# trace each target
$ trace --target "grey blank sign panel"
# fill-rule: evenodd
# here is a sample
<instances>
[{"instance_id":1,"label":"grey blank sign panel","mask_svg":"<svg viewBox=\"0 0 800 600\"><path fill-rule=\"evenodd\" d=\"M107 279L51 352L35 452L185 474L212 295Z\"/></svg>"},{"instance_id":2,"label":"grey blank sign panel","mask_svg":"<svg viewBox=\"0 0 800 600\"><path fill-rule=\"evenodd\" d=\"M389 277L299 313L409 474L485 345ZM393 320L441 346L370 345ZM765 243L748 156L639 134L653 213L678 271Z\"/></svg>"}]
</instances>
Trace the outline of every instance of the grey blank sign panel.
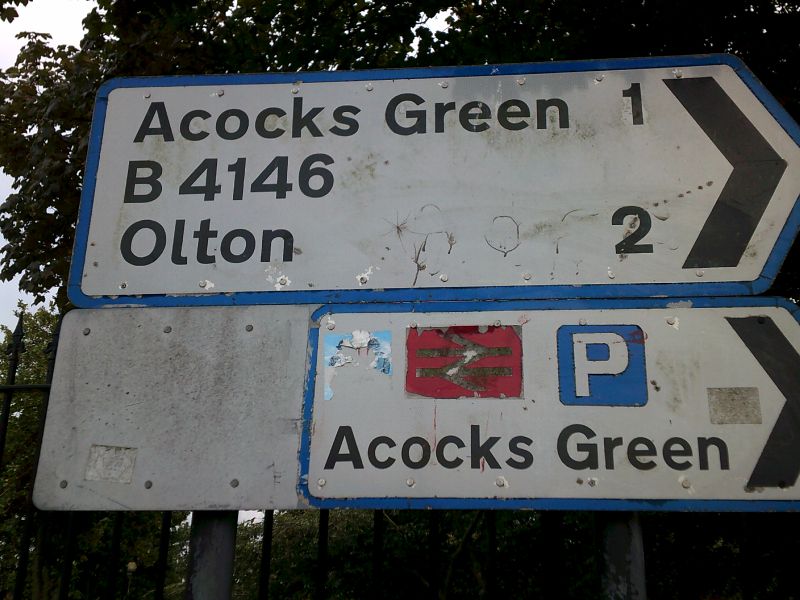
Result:
<instances>
[{"instance_id":1,"label":"grey blank sign panel","mask_svg":"<svg viewBox=\"0 0 800 600\"><path fill-rule=\"evenodd\" d=\"M310 307L254 307L174 308L76 310L67 315L63 323L34 497L40 509L121 510L291 508L297 506L298 453Z\"/></svg>"}]
</instances>

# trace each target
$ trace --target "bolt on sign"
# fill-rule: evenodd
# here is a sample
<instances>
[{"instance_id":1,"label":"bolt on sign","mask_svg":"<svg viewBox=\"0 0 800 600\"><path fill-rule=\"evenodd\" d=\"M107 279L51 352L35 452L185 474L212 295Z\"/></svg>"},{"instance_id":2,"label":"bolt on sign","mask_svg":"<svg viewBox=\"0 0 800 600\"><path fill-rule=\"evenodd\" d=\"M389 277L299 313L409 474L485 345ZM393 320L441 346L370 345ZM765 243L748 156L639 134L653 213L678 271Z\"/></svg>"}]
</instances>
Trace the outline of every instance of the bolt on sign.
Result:
<instances>
[{"instance_id":1,"label":"bolt on sign","mask_svg":"<svg viewBox=\"0 0 800 600\"><path fill-rule=\"evenodd\" d=\"M313 315L320 325L310 331L311 358L301 447L300 492L313 507L473 508L625 508L671 510L796 510L798 502L800 369L800 329L796 306L784 300L731 298L514 302L497 311L497 303L431 303L413 314L399 305L325 306Z\"/></svg>"},{"instance_id":2,"label":"bolt on sign","mask_svg":"<svg viewBox=\"0 0 800 600\"><path fill-rule=\"evenodd\" d=\"M796 233L799 221L800 155L798 127L739 60L729 56L715 56L380 71L121 79L108 82L98 93L69 291L77 306L351 302L369 300L397 300L737 294L759 293L769 286Z\"/></svg>"}]
</instances>

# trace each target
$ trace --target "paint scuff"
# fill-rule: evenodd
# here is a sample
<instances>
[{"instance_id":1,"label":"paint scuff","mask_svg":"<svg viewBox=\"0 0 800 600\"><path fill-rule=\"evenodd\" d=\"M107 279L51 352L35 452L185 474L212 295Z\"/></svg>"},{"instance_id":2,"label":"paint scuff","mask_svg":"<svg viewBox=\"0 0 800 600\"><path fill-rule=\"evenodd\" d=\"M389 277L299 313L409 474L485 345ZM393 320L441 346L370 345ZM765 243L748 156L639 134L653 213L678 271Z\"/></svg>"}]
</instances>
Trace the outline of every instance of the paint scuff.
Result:
<instances>
[{"instance_id":1,"label":"paint scuff","mask_svg":"<svg viewBox=\"0 0 800 600\"><path fill-rule=\"evenodd\" d=\"M682 300L680 301L671 302L667 303L666 307L675 309L680 308L692 308L693 304L692 300Z\"/></svg>"},{"instance_id":2,"label":"paint scuff","mask_svg":"<svg viewBox=\"0 0 800 600\"><path fill-rule=\"evenodd\" d=\"M279 291L291 284L291 280L276 267L272 266L268 266L265 270L267 283L273 284L274 290Z\"/></svg>"},{"instance_id":3,"label":"paint scuff","mask_svg":"<svg viewBox=\"0 0 800 600\"><path fill-rule=\"evenodd\" d=\"M380 269L371 265L367 270L355 276L360 287L366 285L369 281L370 276L374 273L374 271Z\"/></svg>"}]
</instances>

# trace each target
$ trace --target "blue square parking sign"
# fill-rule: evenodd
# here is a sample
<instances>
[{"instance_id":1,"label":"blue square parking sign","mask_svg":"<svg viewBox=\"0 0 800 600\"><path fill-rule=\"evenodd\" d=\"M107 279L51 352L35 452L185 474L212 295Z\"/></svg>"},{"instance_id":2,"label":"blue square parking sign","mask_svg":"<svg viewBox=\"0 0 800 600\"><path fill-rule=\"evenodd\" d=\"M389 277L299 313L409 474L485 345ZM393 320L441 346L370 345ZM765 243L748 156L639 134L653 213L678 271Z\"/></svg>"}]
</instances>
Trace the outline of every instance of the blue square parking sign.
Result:
<instances>
[{"instance_id":1,"label":"blue square parking sign","mask_svg":"<svg viewBox=\"0 0 800 600\"><path fill-rule=\"evenodd\" d=\"M645 335L638 325L564 325L557 330L559 392L560 400L565 405L619 406L644 406L647 402L647 380L645 360Z\"/></svg>"}]
</instances>

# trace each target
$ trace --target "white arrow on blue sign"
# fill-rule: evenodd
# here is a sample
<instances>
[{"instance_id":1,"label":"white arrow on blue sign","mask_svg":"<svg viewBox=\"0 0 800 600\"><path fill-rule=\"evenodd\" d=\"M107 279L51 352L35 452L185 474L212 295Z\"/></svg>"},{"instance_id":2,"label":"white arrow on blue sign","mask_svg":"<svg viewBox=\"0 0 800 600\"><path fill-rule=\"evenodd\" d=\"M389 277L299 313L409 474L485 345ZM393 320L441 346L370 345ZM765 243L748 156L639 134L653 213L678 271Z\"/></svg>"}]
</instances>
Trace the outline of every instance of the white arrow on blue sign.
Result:
<instances>
[{"instance_id":1,"label":"white arrow on blue sign","mask_svg":"<svg viewBox=\"0 0 800 600\"><path fill-rule=\"evenodd\" d=\"M775 277L800 224L800 129L738 59L714 56L379 71L125 79L109 81L98 94L69 292L78 306L346 302L370 300L397 300L743 294L762 293Z\"/></svg>"}]
</instances>

